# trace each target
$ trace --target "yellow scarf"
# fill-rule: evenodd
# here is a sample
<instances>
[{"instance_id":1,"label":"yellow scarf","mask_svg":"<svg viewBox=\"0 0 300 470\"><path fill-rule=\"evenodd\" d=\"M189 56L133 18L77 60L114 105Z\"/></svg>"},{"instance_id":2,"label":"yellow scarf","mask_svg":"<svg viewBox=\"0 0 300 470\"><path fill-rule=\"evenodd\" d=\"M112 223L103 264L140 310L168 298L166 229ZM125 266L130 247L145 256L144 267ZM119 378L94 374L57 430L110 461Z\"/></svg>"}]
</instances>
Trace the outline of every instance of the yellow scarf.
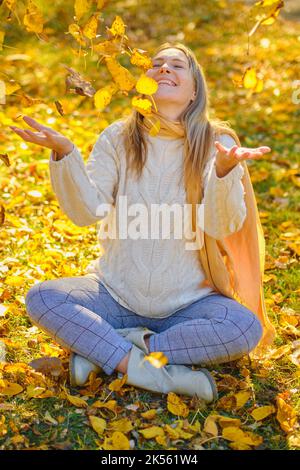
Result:
<instances>
[{"instance_id":1,"label":"yellow scarf","mask_svg":"<svg viewBox=\"0 0 300 470\"><path fill-rule=\"evenodd\" d=\"M242 179L245 192L245 200L247 212L245 222L240 230L220 240L215 239L196 227L197 237L202 237L203 245L198 251L201 264L206 276L205 282L201 283L201 287L210 286L223 295L233 299L245 306L258 316L263 326L263 336L257 347L249 353L251 358L263 358L267 348L272 345L276 331L268 317L264 299L263 280L265 257L265 242L264 235L258 212L254 191L246 162L242 161L244 172ZM157 135L173 139L180 138L185 138L185 130L179 121L173 121L154 111L150 119L145 116L141 128L148 132L156 121L160 120L160 130Z\"/></svg>"}]
</instances>

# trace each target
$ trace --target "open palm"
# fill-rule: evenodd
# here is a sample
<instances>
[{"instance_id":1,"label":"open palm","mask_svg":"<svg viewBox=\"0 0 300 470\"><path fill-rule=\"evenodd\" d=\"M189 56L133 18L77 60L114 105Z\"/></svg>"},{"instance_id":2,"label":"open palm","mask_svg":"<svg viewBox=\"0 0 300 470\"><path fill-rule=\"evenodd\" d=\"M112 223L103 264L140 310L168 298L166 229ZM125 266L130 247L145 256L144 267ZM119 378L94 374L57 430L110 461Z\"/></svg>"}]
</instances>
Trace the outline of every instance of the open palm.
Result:
<instances>
[{"instance_id":1,"label":"open palm","mask_svg":"<svg viewBox=\"0 0 300 470\"><path fill-rule=\"evenodd\" d=\"M59 154L64 154L68 153L72 150L73 146L72 142L67 138L58 132L54 130L49 127L42 125L32 118L28 116L24 116L23 118L26 123L27 124L34 129L35 129L39 132L34 132L28 129L21 129L17 127L13 126L8 126L21 137L24 141L29 142L45 147L49 148L55 151Z\"/></svg>"}]
</instances>

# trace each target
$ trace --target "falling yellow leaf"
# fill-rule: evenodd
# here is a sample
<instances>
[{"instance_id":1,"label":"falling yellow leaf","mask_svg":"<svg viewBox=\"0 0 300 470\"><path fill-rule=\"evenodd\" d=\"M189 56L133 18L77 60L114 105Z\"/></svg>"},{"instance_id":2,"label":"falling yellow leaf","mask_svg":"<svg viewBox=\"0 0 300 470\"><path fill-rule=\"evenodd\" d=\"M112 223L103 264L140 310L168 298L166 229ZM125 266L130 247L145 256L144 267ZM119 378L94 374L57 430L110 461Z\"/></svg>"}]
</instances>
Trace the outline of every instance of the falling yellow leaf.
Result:
<instances>
[{"instance_id":1,"label":"falling yellow leaf","mask_svg":"<svg viewBox=\"0 0 300 470\"><path fill-rule=\"evenodd\" d=\"M43 19L41 11L39 9L32 0L28 0L26 11L23 20L24 25L27 31L37 33L37 34L42 33L43 29Z\"/></svg>"},{"instance_id":2,"label":"falling yellow leaf","mask_svg":"<svg viewBox=\"0 0 300 470\"><path fill-rule=\"evenodd\" d=\"M248 89L253 88L257 85L257 81L256 70L254 67L248 67L243 77L243 82L244 88Z\"/></svg>"},{"instance_id":3,"label":"falling yellow leaf","mask_svg":"<svg viewBox=\"0 0 300 470\"><path fill-rule=\"evenodd\" d=\"M95 107L101 111L111 102L112 96L117 90L119 88L114 84L110 84L100 89L95 93L94 98Z\"/></svg>"},{"instance_id":4,"label":"falling yellow leaf","mask_svg":"<svg viewBox=\"0 0 300 470\"><path fill-rule=\"evenodd\" d=\"M104 419L94 416L89 416L89 418L92 428L96 431L99 436L102 436L106 427L106 422Z\"/></svg>"},{"instance_id":5,"label":"falling yellow leaf","mask_svg":"<svg viewBox=\"0 0 300 470\"><path fill-rule=\"evenodd\" d=\"M181 398L174 393L170 392L167 397L167 407L169 411L173 414L177 416L187 417L189 413L189 409L185 403L181 400Z\"/></svg>"},{"instance_id":6,"label":"falling yellow leaf","mask_svg":"<svg viewBox=\"0 0 300 470\"><path fill-rule=\"evenodd\" d=\"M281 427L285 432L289 433L293 431L296 423L297 421L297 414L295 410L288 404L284 401L284 399L278 396L276 398L277 409L277 413L276 417Z\"/></svg>"},{"instance_id":7,"label":"falling yellow leaf","mask_svg":"<svg viewBox=\"0 0 300 470\"><path fill-rule=\"evenodd\" d=\"M68 31L81 46L85 46L86 44L85 39L84 41L82 30L78 24L72 23L74 24L70 24L68 28Z\"/></svg>"},{"instance_id":8,"label":"falling yellow leaf","mask_svg":"<svg viewBox=\"0 0 300 470\"><path fill-rule=\"evenodd\" d=\"M266 406L258 407L251 412L251 416L257 421L263 420L265 418L276 411L275 407L272 405L268 405Z\"/></svg>"},{"instance_id":9,"label":"falling yellow leaf","mask_svg":"<svg viewBox=\"0 0 300 470\"><path fill-rule=\"evenodd\" d=\"M157 81L152 78L147 76L143 73L137 81L136 86L136 88L137 92L143 94L150 95L155 94L158 88L158 84Z\"/></svg>"},{"instance_id":10,"label":"falling yellow leaf","mask_svg":"<svg viewBox=\"0 0 300 470\"><path fill-rule=\"evenodd\" d=\"M134 48L132 52L131 58L130 61L132 64L145 70L152 68L153 64L151 58L143 53L147 51L141 51L143 50Z\"/></svg>"},{"instance_id":11,"label":"falling yellow leaf","mask_svg":"<svg viewBox=\"0 0 300 470\"><path fill-rule=\"evenodd\" d=\"M105 57L105 62L108 69L111 74L113 79L118 86L122 91L130 91L134 87L136 83L135 79L128 69L119 64L115 58L111 57Z\"/></svg>"},{"instance_id":12,"label":"falling yellow leaf","mask_svg":"<svg viewBox=\"0 0 300 470\"><path fill-rule=\"evenodd\" d=\"M74 7L75 13L77 20L80 20L83 15L87 12L88 12L91 7L92 3L92 0L75 0Z\"/></svg>"},{"instance_id":13,"label":"falling yellow leaf","mask_svg":"<svg viewBox=\"0 0 300 470\"><path fill-rule=\"evenodd\" d=\"M109 28L109 30L113 36L123 36L125 33L125 25L121 17L120 16L116 16L112 24L111 28Z\"/></svg>"},{"instance_id":14,"label":"falling yellow leaf","mask_svg":"<svg viewBox=\"0 0 300 470\"><path fill-rule=\"evenodd\" d=\"M160 368L164 366L168 363L168 358L161 352L153 352L148 355L145 356L144 360L149 361L151 365L155 367L156 368Z\"/></svg>"},{"instance_id":15,"label":"falling yellow leaf","mask_svg":"<svg viewBox=\"0 0 300 470\"><path fill-rule=\"evenodd\" d=\"M83 28L82 31L83 35L90 39L91 39L95 38L97 34L98 22L98 18L99 14L95 14L91 16L91 17Z\"/></svg>"},{"instance_id":16,"label":"falling yellow leaf","mask_svg":"<svg viewBox=\"0 0 300 470\"><path fill-rule=\"evenodd\" d=\"M137 431L141 434L142 434L145 439L152 439L158 436L163 436L165 435L164 431L161 427L157 426L153 426L142 430Z\"/></svg>"},{"instance_id":17,"label":"falling yellow leaf","mask_svg":"<svg viewBox=\"0 0 300 470\"><path fill-rule=\"evenodd\" d=\"M133 97L131 103L134 108L143 115L146 116L147 116L151 115L152 105L152 104L150 100L146 98L144 99L136 97Z\"/></svg>"}]
</instances>

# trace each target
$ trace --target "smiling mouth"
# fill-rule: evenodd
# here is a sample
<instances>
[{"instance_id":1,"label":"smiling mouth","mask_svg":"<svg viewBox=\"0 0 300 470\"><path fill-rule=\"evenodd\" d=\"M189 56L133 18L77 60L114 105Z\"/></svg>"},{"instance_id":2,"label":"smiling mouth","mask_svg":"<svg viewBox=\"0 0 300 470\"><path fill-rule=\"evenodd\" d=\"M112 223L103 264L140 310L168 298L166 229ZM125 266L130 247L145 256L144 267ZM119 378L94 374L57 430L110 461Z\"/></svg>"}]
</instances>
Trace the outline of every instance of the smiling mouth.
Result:
<instances>
[{"instance_id":1,"label":"smiling mouth","mask_svg":"<svg viewBox=\"0 0 300 470\"><path fill-rule=\"evenodd\" d=\"M164 85L170 87L176 87L176 85L172 85L167 83L162 83L158 82L159 87L160 86Z\"/></svg>"}]
</instances>

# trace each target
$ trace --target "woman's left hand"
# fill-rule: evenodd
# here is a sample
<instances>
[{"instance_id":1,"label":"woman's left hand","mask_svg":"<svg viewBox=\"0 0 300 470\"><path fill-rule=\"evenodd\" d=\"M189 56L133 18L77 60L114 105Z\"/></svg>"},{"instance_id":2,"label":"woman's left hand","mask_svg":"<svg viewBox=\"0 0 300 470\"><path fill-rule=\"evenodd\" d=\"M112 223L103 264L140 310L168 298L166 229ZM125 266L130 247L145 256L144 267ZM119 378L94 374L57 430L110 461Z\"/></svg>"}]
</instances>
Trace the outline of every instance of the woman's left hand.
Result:
<instances>
[{"instance_id":1,"label":"woman's left hand","mask_svg":"<svg viewBox=\"0 0 300 470\"><path fill-rule=\"evenodd\" d=\"M215 141L215 145L217 149L216 160L216 171L218 177L223 177L228 173L240 162L244 160L251 159L259 159L263 155L271 151L270 147L266 146L262 146L257 148L253 148L239 147L237 144L230 148L227 148L220 143L219 141Z\"/></svg>"}]
</instances>

